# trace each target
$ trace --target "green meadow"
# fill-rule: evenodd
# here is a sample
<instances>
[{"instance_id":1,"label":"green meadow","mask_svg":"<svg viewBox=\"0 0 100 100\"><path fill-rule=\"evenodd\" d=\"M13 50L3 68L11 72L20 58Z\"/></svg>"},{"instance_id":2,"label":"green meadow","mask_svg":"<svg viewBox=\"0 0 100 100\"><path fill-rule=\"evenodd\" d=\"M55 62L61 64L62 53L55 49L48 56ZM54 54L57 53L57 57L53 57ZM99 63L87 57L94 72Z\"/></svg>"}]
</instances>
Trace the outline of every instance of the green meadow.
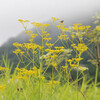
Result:
<instances>
[{"instance_id":1,"label":"green meadow","mask_svg":"<svg viewBox=\"0 0 100 100\"><path fill-rule=\"evenodd\" d=\"M24 20L20 19L18 20L22 26L25 30L25 34L29 37L29 39L27 43L20 43L16 42L12 44L12 45L17 48L12 52L17 56L18 62L15 67L14 63L16 63L16 61L12 63L8 58L8 56L7 55L3 55L0 67L0 100L100 100L100 84L99 80L100 76L100 26L100 14L98 13L92 18L94 18L94 22L93 22L95 27L93 27L89 25L82 25L82 23L76 23L71 26L67 27L64 25L64 21L59 19L59 18L52 17L52 23L50 24L47 23L31 22L28 20ZM52 41L52 37L50 37L50 33L48 33L49 30L53 30L52 27L55 23L57 23L56 27L59 32L57 39L54 43L49 42ZM90 59L86 62L90 62L90 66L86 66L86 64L80 62L84 61L85 63L86 56L83 55L88 55L92 59ZM92 64L95 68L95 72L93 76L92 77L89 73L89 69L90 71ZM30 24L35 28L37 32L32 31L27 29L28 24ZM34 42L38 35L39 36L41 37L41 41L40 45ZM62 45L60 46L54 45L58 42L56 41L60 41ZM90 47L90 44L93 49L93 51ZM20 64L24 64L21 67Z\"/></svg>"}]
</instances>

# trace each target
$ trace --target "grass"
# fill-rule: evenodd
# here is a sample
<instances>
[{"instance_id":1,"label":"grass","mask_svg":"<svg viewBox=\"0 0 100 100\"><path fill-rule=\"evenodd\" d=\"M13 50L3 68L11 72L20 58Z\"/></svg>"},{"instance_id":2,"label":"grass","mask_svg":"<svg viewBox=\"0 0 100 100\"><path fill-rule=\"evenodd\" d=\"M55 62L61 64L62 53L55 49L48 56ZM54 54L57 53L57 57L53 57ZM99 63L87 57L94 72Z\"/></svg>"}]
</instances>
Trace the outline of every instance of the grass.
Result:
<instances>
[{"instance_id":1,"label":"grass","mask_svg":"<svg viewBox=\"0 0 100 100\"><path fill-rule=\"evenodd\" d=\"M51 25L47 24L38 23L32 22L31 24L36 27L37 31L38 34L33 34L32 31L27 30L27 26L28 20L25 20L19 19L20 22L23 26L25 30L25 33L30 37L29 42L30 43L21 43L23 44L17 43L18 42L12 44L16 47L16 50L12 52L14 53L18 56L19 62L15 69L13 73L12 72L13 67L8 60L8 58L3 56L3 60L2 64L0 67L0 72L1 70L0 77L0 100L99 100L100 96L100 87L99 89L100 84L97 80L98 72L98 65L96 66L96 70L95 81L92 80L92 78L88 77L86 73L85 74L86 69L88 72L88 68L82 66L80 63L81 59L82 60L86 58L81 58L82 54L89 49L85 43L84 44L83 38L85 34L83 33L88 33L89 30L91 26L83 26L79 23L74 25L72 29L66 28L64 24L62 22L57 25L57 27L59 31L60 36L58 36L58 40L56 41L60 40L64 46L57 47L55 44L56 42L52 44L49 41L52 39L47 32L47 28L49 25L51 29L52 24L56 21L60 19L53 17L52 16L53 22ZM34 42L34 38L35 38L39 35L42 37L41 46L35 43ZM77 72L73 74L77 77L74 78L72 77L71 73L74 69L75 72ZM66 32L71 32L71 39L67 36ZM19 66L21 62L22 64L23 62L24 66L24 67ZM70 41L71 42L71 46L69 46L68 41ZM72 41L76 40L76 44ZM98 41L96 42L97 44L95 45L98 45ZM72 52L72 50L74 52L74 56ZM25 64L25 61L27 61L27 64ZM5 66L3 68L2 65L3 65ZM97 28L98 32L99 28ZM65 42L62 41L63 39ZM67 43L67 48L66 46Z\"/></svg>"}]
</instances>

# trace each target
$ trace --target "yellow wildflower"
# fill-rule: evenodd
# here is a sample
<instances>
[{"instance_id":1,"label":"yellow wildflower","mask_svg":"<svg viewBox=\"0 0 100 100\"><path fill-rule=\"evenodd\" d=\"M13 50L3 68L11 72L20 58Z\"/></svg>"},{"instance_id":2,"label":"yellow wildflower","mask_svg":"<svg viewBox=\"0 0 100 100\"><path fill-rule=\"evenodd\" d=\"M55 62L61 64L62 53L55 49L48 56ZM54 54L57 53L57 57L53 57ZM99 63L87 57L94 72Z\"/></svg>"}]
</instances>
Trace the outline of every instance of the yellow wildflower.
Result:
<instances>
[{"instance_id":1,"label":"yellow wildflower","mask_svg":"<svg viewBox=\"0 0 100 100\"><path fill-rule=\"evenodd\" d=\"M37 34L31 34L32 38L34 38L39 35Z\"/></svg>"},{"instance_id":2,"label":"yellow wildflower","mask_svg":"<svg viewBox=\"0 0 100 100\"><path fill-rule=\"evenodd\" d=\"M72 59L69 59L66 61L71 62L72 62Z\"/></svg>"},{"instance_id":3,"label":"yellow wildflower","mask_svg":"<svg viewBox=\"0 0 100 100\"><path fill-rule=\"evenodd\" d=\"M32 44L33 40L33 39L29 39L29 40Z\"/></svg>"},{"instance_id":4,"label":"yellow wildflower","mask_svg":"<svg viewBox=\"0 0 100 100\"><path fill-rule=\"evenodd\" d=\"M87 25L89 26L86 26L87 29L91 28L91 26Z\"/></svg>"},{"instance_id":5,"label":"yellow wildflower","mask_svg":"<svg viewBox=\"0 0 100 100\"><path fill-rule=\"evenodd\" d=\"M59 49L59 47L54 47L55 49Z\"/></svg>"},{"instance_id":6,"label":"yellow wildflower","mask_svg":"<svg viewBox=\"0 0 100 100\"><path fill-rule=\"evenodd\" d=\"M58 81L53 81L54 84L60 84L60 82Z\"/></svg>"},{"instance_id":7,"label":"yellow wildflower","mask_svg":"<svg viewBox=\"0 0 100 100\"><path fill-rule=\"evenodd\" d=\"M13 53L18 54L18 53L22 53L21 49L15 49L17 50L13 51Z\"/></svg>"},{"instance_id":8,"label":"yellow wildflower","mask_svg":"<svg viewBox=\"0 0 100 100\"><path fill-rule=\"evenodd\" d=\"M23 76L25 77L21 76L19 76L19 75L14 78L19 79L25 79L27 77Z\"/></svg>"},{"instance_id":9,"label":"yellow wildflower","mask_svg":"<svg viewBox=\"0 0 100 100\"><path fill-rule=\"evenodd\" d=\"M44 40L48 41L52 39L53 38L45 38L47 37L43 38Z\"/></svg>"},{"instance_id":10,"label":"yellow wildflower","mask_svg":"<svg viewBox=\"0 0 100 100\"><path fill-rule=\"evenodd\" d=\"M46 31L42 31L43 34L44 32L44 34L48 32Z\"/></svg>"},{"instance_id":11,"label":"yellow wildflower","mask_svg":"<svg viewBox=\"0 0 100 100\"><path fill-rule=\"evenodd\" d=\"M85 29L85 26L79 26L79 30L82 31Z\"/></svg>"},{"instance_id":12,"label":"yellow wildflower","mask_svg":"<svg viewBox=\"0 0 100 100\"><path fill-rule=\"evenodd\" d=\"M4 90L6 85L4 84L2 85L0 85L0 91Z\"/></svg>"},{"instance_id":13,"label":"yellow wildflower","mask_svg":"<svg viewBox=\"0 0 100 100\"><path fill-rule=\"evenodd\" d=\"M0 66L0 71L5 71L10 69Z\"/></svg>"},{"instance_id":14,"label":"yellow wildflower","mask_svg":"<svg viewBox=\"0 0 100 100\"><path fill-rule=\"evenodd\" d=\"M53 55L52 54L51 59L55 59L58 55Z\"/></svg>"},{"instance_id":15,"label":"yellow wildflower","mask_svg":"<svg viewBox=\"0 0 100 100\"><path fill-rule=\"evenodd\" d=\"M35 66L31 69L36 70L37 70L37 66L36 68Z\"/></svg>"},{"instance_id":16,"label":"yellow wildflower","mask_svg":"<svg viewBox=\"0 0 100 100\"><path fill-rule=\"evenodd\" d=\"M52 80L54 81L51 81L48 83L49 85L54 84L56 85L59 84L61 83L58 81Z\"/></svg>"},{"instance_id":17,"label":"yellow wildflower","mask_svg":"<svg viewBox=\"0 0 100 100\"><path fill-rule=\"evenodd\" d=\"M42 27L46 27L50 25L51 24L42 24Z\"/></svg>"},{"instance_id":18,"label":"yellow wildflower","mask_svg":"<svg viewBox=\"0 0 100 100\"><path fill-rule=\"evenodd\" d=\"M46 78L43 76L38 76L38 78L43 80L44 79Z\"/></svg>"},{"instance_id":19,"label":"yellow wildflower","mask_svg":"<svg viewBox=\"0 0 100 100\"><path fill-rule=\"evenodd\" d=\"M29 22L29 20L24 20L24 22Z\"/></svg>"},{"instance_id":20,"label":"yellow wildflower","mask_svg":"<svg viewBox=\"0 0 100 100\"><path fill-rule=\"evenodd\" d=\"M45 44L45 45L51 48L54 44L48 43Z\"/></svg>"},{"instance_id":21,"label":"yellow wildflower","mask_svg":"<svg viewBox=\"0 0 100 100\"><path fill-rule=\"evenodd\" d=\"M62 40L62 37L60 36L57 37L61 40Z\"/></svg>"},{"instance_id":22,"label":"yellow wildflower","mask_svg":"<svg viewBox=\"0 0 100 100\"><path fill-rule=\"evenodd\" d=\"M68 40L69 38L70 37L65 38Z\"/></svg>"},{"instance_id":23,"label":"yellow wildflower","mask_svg":"<svg viewBox=\"0 0 100 100\"><path fill-rule=\"evenodd\" d=\"M14 79L12 78L7 81L9 82L13 82Z\"/></svg>"},{"instance_id":24,"label":"yellow wildflower","mask_svg":"<svg viewBox=\"0 0 100 100\"><path fill-rule=\"evenodd\" d=\"M68 28L61 27L61 30L64 32L68 31Z\"/></svg>"},{"instance_id":25,"label":"yellow wildflower","mask_svg":"<svg viewBox=\"0 0 100 100\"><path fill-rule=\"evenodd\" d=\"M22 23L23 22L25 21L21 19L18 19L18 21Z\"/></svg>"},{"instance_id":26,"label":"yellow wildflower","mask_svg":"<svg viewBox=\"0 0 100 100\"><path fill-rule=\"evenodd\" d=\"M73 34L71 36L73 40L75 37L75 35Z\"/></svg>"},{"instance_id":27,"label":"yellow wildflower","mask_svg":"<svg viewBox=\"0 0 100 100\"><path fill-rule=\"evenodd\" d=\"M59 29L61 26L60 25L56 25L57 28Z\"/></svg>"},{"instance_id":28,"label":"yellow wildflower","mask_svg":"<svg viewBox=\"0 0 100 100\"><path fill-rule=\"evenodd\" d=\"M78 67L78 65L74 64L70 64L71 67Z\"/></svg>"},{"instance_id":29,"label":"yellow wildflower","mask_svg":"<svg viewBox=\"0 0 100 100\"><path fill-rule=\"evenodd\" d=\"M85 44L81 43L79 43L78 46L74 46L75 49L76 47L76 50L80 52L81 53L82 53L87 50L87 46Z\"/></svg>"},{"instance_id":30,"label":"yellow wildflower","mask_svg":"<svg viewBox=\"0 0 100 100\"><path fill-rule=\"evenodd\" d=\"M52 50L50 49L45 49L46 52L50 52Z\"/></svg>"},{"instance_id":31,"label":"yellow wildflower","mask_svg":"<svg viewBox=\"0 0 100 100\"><path fill-rule=\"evenodd\" d=\"M44 35L46 36L46 37L50 35L49 33Z\"/></svg>"},{"instance_id":32,"label":"yellow wildflower","mask_svg":"<svg viewBox=\"0 0 100 100\"><path fill-rule=\"evenodd\" d=\"M22 55L26 52L21 51L20 54Z\"/></svg>"},{"instance_id":33,"label":"yellow wildflower","mask_svg":"<svg viewBox=\"0 0 100 100\"><path fill-rule=\"evenodd\" d=\"M17 42L16 42L12 44L17 47L19 47L17 46L21 47L24 45Z\"/></svg>"},{"instance_id":34,"label":"yellow wildflower","mask_svg":"<svg viewBox=\"0 0 100 100\"><path fill-rule=\"evenodd\" d=\"M26 34L31 34L33 32L31 31L25 31Z\"/></svg>"},{"instance_id":35,"label":"yellow wildflower","mask_svg":"<svg viewBox=\"0 0 100 100\"><path fill-rule=\"evenodd\" d=\"M78 57L80 58L75 58L76 61L80 61L84 58Z\"/></svg>"},{"instance_id":36,"label":"yellow wildflower","mask_svg":"<svg viewBox=\"0 0 100 100\"><path fill-rule=\"evenodd\" d=\"M83 25L81 23L77 23L72 25L77 26Z\"/></svg>"},{"instance_id":37,"label":"yellow wildflower","mask_svg":"<svg viewBox=\"0 0 100 100\"><path fill-rule=\"evenodd\" d=\"M14 70L21 71L21 69L17 67L18 68L14 68L16 69Z\"/></svg>"},{"instance_id":38,"label":"yellow wildflower","mask_svg":"<svg viewBox=\"0 0 100 100\"><path fill-rule=\"evenodd\" d=\"M36 27L38 27L42 26L42 23L36 22L32 22L31 24Z\"/></svg>"},{"instance_id":39,"label":"yellow wildflower","mask_svg":"<svg viewBox=\"0 0 100 100\"><path fill-rule=\"evenodd\" d=\"M72 48L73 47L77 44L71 44Z\"/></svg>"},{"instance_id":40,"label":"yellow wildflower","mask_svg":"<svg viewBox=\"0 0 100 100\"><path fill-rule=\"evenodd\" d=\"M94 24L98 24L99 22L99 20L94 21Z\"/></svg>"},{"instance_id":41,"label":"yellow wildflower","mask_svg":"<svg viewBox=\"0 0 100 100\"><path fill-rule=\"evenodd\" d=\"M73 29L77 31L78 31L79 27L78 29L78 26L74 26Z\"/></svg>"},{"instance_id":42,"label":"yellow wildflower","mask_svg":"<svg viewBox=\"0 0 100 100\"><path fill-rule=\"evenodd\" d=\"M96 28L96 30L100 31L100 26L99 24Z\"/></svg>"},{"instance_id":43,"label":"yellow wildflower","mask_svg":"<svg viewBox=\"0 0 100 100\"><path fill-rule=\"evenodd\" d=\"M42 76L41 78L42 80L46 78Z\"/></svg>"},{"instance_id":44,"label":"yellow wildflower","mask_svg":"<svg viewBox=\"0 0 100 100\"><path fill-rule=\"evenodd\" d=\"M63 69L66 69L68 67L66 66L62 66Z\"/></svg>"},{"instance_id":45,"label":"yellow wildflower","mask_svg":"<svg viewBox=\"0 0 100 100\"><path fill-rule=\"evenodd\" d=\"M58 19L59 21L59 18L53 17L50 18L53 19L53 22L57 21Z\"/></svg>"},{"instance_id":46,"label":"yellow wildflower","mask_svg":"<svg viewBox=\"0 0 100 100\"><path fill-rule=\"evenodd\" d=\"M48 85L51 85L52 83L52 81L49 81Z\"/></svg>"}]
</instances>

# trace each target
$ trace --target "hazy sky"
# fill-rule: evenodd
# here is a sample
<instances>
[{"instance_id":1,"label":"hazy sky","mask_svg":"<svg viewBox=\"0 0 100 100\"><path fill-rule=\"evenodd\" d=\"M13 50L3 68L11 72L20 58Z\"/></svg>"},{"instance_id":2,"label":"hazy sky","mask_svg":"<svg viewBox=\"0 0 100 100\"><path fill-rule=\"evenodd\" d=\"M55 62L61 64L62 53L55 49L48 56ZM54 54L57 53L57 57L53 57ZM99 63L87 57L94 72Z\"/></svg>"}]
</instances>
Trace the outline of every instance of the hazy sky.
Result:
<instances>
[{"instance_id":1,"label":"hazy sky","mask_svg":"<svg viewBox=\"0 0 100 100\"><path fill-rule=\"evenodd\" d=\"M15 37L16 36L21 32L24 30L20 23L19 24L18 19L22 19L26 20L27 19L31 21L32 22L42 22L50 20L51 17L57 17L64 18L66 16L72 17L75 13L76 14L80 16L82 14L88 14L95 11L100 8L100 0L0 0L0 45L1 45L11 37ZM31 27L30 25L29 27Z\"/></svg>"}]
</instances>

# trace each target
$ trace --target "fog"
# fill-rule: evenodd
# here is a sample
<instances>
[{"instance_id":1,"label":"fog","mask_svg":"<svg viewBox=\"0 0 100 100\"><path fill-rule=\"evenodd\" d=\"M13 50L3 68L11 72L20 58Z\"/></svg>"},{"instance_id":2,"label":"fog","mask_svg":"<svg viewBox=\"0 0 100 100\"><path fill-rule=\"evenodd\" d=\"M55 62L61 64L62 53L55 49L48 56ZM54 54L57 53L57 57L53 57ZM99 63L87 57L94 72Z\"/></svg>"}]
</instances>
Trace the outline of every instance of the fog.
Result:
<instances>
[{"instance_id":1,"label":"fog","mask_svg":"<svg viewBox=\"0 0 100 100\"><path fill-rule=\"evenodd\" d=\"M81 17L85 18L86 16L95 14L95 12L100 10L100 0L0 0L0 46L5 42L11 37L15 37L16 36L24 30L24 29L20 23L19 24L18 19L22 19L26 20L27 19L31 21L32 22L45 22L49 20L50 20L51 17L60 17L58 18L62 19L66 18L66 22L68 20L69 22L73 18L78 16L78 18ZM32 26L30 24L28 28L32 28Z\"/></svg>"}]
</instances>

